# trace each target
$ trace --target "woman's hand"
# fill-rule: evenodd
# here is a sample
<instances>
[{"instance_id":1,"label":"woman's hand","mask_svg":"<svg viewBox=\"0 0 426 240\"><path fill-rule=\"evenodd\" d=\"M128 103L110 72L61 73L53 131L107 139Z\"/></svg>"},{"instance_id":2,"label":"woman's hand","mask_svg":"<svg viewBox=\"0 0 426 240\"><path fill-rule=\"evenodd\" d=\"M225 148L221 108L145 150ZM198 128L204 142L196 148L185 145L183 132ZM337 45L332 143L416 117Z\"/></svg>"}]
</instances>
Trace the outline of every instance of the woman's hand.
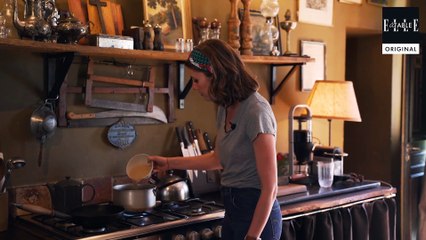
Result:
<instances>
[{"instance_id":1,"label":"woman's hand","mask_svg":"<svg viewBox=\"0 0 426 240\"><path fill-rule=\"evenodd\" d=\"M157 156L148 156L148 161L154 162L153 163L153 167L155 171L164 171L169 169L169 163L167 157Z\"/></svg>"}]
</instances>

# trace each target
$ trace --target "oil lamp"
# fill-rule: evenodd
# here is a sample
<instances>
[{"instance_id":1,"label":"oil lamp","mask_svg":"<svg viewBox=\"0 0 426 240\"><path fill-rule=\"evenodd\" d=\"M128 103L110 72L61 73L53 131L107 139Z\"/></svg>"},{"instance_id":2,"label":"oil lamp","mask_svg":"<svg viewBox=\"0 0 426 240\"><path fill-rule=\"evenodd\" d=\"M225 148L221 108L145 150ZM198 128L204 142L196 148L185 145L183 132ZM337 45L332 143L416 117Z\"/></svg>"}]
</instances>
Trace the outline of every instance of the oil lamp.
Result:
<instances>
[{"instance_id":1,"label":"oil lamp","mask_svg":"<svg viewBox=\"0 0 426 240\"><path fill-rule=\"evenodd\" d=\"M285 21L280 23L280 27L286 32L286 50L284 53L284 55L295 55L295 53L293 53L289 50L290 46L290 32L296 28L297 24L297 22L289 20L291 19L291 13L289 9L288 8L285 14Z\"/></svg>"}]
</instances>

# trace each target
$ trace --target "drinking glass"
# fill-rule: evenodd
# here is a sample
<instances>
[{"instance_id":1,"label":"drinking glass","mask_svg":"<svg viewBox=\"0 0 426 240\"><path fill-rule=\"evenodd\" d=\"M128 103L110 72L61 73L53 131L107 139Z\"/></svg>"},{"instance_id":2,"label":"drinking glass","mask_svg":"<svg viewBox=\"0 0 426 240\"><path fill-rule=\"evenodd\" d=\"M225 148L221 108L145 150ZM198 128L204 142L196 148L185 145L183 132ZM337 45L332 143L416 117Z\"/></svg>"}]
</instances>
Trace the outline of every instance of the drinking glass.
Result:
<instances>
[{"instance_id":1,"label":"drinking glass","mask_svg":"<svg viewBox=\"0 0 426 240\"><path fill-rule=\"evenodd\" d=\"M320 161L317 162L318 176L318 182L321 188L328 188L332 186L334 174L334 166L333 159L331 158L329 159L328 159Z\"/></svg>"}]
</instances>

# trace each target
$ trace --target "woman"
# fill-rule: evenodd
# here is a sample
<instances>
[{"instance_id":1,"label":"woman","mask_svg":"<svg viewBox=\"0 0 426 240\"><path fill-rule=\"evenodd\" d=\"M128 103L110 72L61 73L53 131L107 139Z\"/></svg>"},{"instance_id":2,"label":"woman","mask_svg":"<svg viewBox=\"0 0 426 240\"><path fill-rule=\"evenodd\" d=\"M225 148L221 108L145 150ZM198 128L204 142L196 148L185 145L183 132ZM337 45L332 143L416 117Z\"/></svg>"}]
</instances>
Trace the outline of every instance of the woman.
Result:
<instances>
[{"instance_id":1,"label":"woman","mask_svg":"<svg viewBox=\"0 0 426 240\"><path fill-rule=\"evenodd\" d=\"M184 169L207 170L221 169L221 190L225 208L225 215L222 230L222 237L226 240L259 239L270 240L279 239L281 234L281 213L279 205L276 199L277 185L276 146L276 121L272 110L268 102L257 91L259 86L255 79L249 74L238 54L225 42L215 39L211 39L200 44L191 52L186 64L188 72L193 81L193 87L206 101L212 101L218 105L216 142L214 151L200 156L186 157L170 157L150 156L149 159L154 162L154 167L159 170L176 169Z\"/></svg>"}]
</instances>

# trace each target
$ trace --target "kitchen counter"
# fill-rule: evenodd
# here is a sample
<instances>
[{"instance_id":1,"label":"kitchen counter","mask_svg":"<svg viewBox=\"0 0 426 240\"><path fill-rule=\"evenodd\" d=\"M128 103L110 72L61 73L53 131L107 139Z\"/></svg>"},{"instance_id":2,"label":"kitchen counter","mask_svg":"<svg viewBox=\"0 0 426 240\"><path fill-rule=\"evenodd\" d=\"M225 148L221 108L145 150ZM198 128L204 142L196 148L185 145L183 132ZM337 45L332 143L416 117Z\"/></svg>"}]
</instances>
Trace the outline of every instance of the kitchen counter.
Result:
<instances>
[{"instance_id":1,"label":"kitchen counter","mask_svg":"<svg viewBox=\"0 0 426 240\"><path fill-rule=\"evenodd\" d=\"M306 197L306 193L295 194L283 197L284 198L278 198L281 204L281 208L283 219L291 219L307 213L311 213L323 211L328 209L341 208L346 207L364 202L372 201L384 198L391 198L396 196L396 188L378 183L380 184L378 186L356 191L348 191L344 193L335 195L330 194L326 197L315 196L310 198ZM314 192L318 187L314 186L307 189L310 193L314 187ZM310 200L301 201L302 198ZM289 202L287 204L285 200Z\"/></svg>"},{"instance_id":2,"label":"kitchen counter","mask_svg":"<svg viewBox=\"0 0 426 240\"><path fill-rule=\"evenodd\" d=\"M308 193L296 194L289 195L279 199L281 203L281 208L284 221L285 220L299 217L308 214L313 214L316 212L324 211L330 209L342 208L364 202L378 200L376 199L391 198L396 195L396 189L391 186L388 186L381 184L377 186L373 187L335 195L327 194L323 197L311 193L319 191L316 186L308 187ZM28 232L21 229L12 222L9 225L8 231L2 232L0 234L0 239L25 239L29 240L42 239L47 239L44 237L37 237L29 234ZM311 194L311 199L305 196Z\"/></svg>"}]
</instances>

